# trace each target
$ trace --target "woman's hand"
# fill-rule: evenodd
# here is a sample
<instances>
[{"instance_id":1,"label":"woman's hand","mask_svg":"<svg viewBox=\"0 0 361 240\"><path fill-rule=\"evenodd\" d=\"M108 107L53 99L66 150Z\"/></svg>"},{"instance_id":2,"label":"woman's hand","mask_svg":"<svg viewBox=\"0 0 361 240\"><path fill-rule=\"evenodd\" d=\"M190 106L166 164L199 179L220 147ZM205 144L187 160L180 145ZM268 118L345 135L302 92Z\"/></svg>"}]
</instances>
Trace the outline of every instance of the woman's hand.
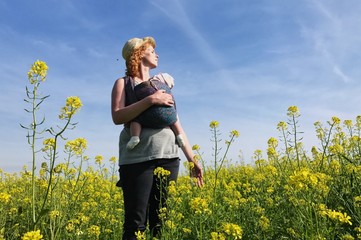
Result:
<instances>
[{"instance_id":1,"label":"woman's hand","mask_svg":"<svg viewBox=\"0 0 361 240\"><path fill-rule=\"evenodd\" d=\"M165 92L165 90L158 90L153 94L149 96L152 98L152 104L157 105L172 106L174 105L174 101L172 95Z\"/></svg>"},{"instance_id":2,"label":"woman's hand","mask_svg":"<svg viewBox=\"0 0 361 240\"><path fill-rule=\"evenodd\" d=\"M197 179L197 182L196 183L198 187L202 187L204 185L203 176L203 172L201 167L199 163L197 162L192 162L194 163L194 167L191 170L191 177L193 177Z\"/></svg>"}]
</instances>

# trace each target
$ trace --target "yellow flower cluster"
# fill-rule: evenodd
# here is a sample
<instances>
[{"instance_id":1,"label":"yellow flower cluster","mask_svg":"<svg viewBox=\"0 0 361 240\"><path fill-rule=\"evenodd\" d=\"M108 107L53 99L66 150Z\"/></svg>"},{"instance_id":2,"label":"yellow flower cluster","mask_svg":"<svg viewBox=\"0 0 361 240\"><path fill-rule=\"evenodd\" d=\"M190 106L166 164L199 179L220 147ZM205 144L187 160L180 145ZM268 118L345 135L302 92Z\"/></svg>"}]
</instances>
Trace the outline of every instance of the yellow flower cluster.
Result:
<instances>
[{"instance_id":1,"label":"yellow flower cluster","mask_svg":"<svg viewBox=\"0 0 361 240\"><path fill-rule=\"evenodd\" d=\"M193 145L192 148L192 150L196 151L200 150L200 146L198 145Z\"/></svg>"},{"instance_id":2,"label":"yellow flower cluster","mask_svg":"<svg viewBox=\"0 0 361 240\"><path fill-rule=\"evenodd\" d=\"M11 195L8 194L4 192L1 192L0 195L0 203L5 204L9 202L11 198Z\"/></svg>"},{"instance_id":3,"label":"yellow flower cluster","mask_svg":"<svg viewBox=\"0 0 361 240\"><path fill-rule=\"evenodd\" d=\"M170 175L170 171L166 170L165 169L161 167L157 167L154 171L154 175L155 175L160 179L164 177L166 177Z\"/></svg>"},{"instance_id":4,"label":"yellow flower cluster","mask_svg":"<svg viewBox=\"0 0 361 240\"><path fill-rule=\"evenodd\" d=\"M286 122L282 121L280 121L277 126L277 129L280 130L286 130L287 129L287 125Z\"/></svg>"},{"instance_id":5,"label":"yellow flower cluster","mask_svg":"<svg viewBox=\"0 0 361 240\"><path fill-rule=\"evenodd\" d=\"M189 204L190 209L194 211L195 214L199 215L203 214L210 215L212 212L209 208L207 200L203 198L199 197L192 198Z\"/></svg>"},{"instance_id":6,"label":"yellow flower cluster","mask_svg":"<svg viewBox=\"0 0 361 240\"><path fill-rule=\"evenodd\" d=\"M87 230L89 235L98 237L100 235L101 231L100 232L100 227L96 225L91 225Z\"/></svg>"},{"instance_id":7,"label":"yellow flower cluster","mask_svg":"<svg viewBox=\"0 0 361 240\"><path fill-rule=\"evenodd\" d=\"M217 121L211 121L210 125L209 125L211 129L214 129L218 127L219 126L219 122Z\"/></svg>"},{"instance_id":8,"label":"yellow flower cluster","mask_svg":"<svg viewBox=\"0 0 361 240\"><path fill-rule=\"evenodd\" d=\"M359 196L355 196L354 198L354 202L357 207L361 207L361 195Z\"/></svg>"},{"instance_id":9,"label":"yellow flower cluster","mask_svg":"<svg viewBox=\"0 0 361 240\"><path fill-rule=\"evenodd\" d=\"M232 237L232 239L242 239L243 230L242 229L239 225L231 223L224 223L223 226L223 230L226 235Z\"/></svg>"},{"instance_id":10,"label":"yellow flower cluster","mask_svg":"<svg viewBox=\"0 0 361 240\"><path fill-rule=\"evenodd\" d=\"M59 116L60 119L70 119L72 115L74 115L77 111L81 110L80 109L83 105L79 97L73 96L66 98L66 103L64 107L61 109L61 113Z\"/></svg>"},{"instance_id":11,"label":"yellow flower cluster","mask_svg":"<svg viewBox=\"0 0 361 240\"><path fill-rule=\"evenodd\" d=\"M96 154L95 159L96 164L100 165L101 164L103 160L103 156L99 155L97 155Z\"/></svg>"},{"instance_id":12,"label":"yellow flower cluster","mask_svg":"<svg viewBox=\"0 0 361 240\"><path fill-rule=\"evenodd\" d=\"M38 60L35 62L34 62L30 69L28 73L28 78L31 84L34 84L39 82L39 80L41 81L45 81L47 73L48 67L45 62Z\"/></svg>"},{"instance_id":13,"label":"yellow flower cluster","mask_svg":"<svg viewBox=\"0 0 361 240\"><path fill-rule=\"evenodd\" d=\"M54 211L50 211L49 214L50 219L53 220L56 218L61 216L60 211L56 210L52 210Z\"/></svg>"},{"instance_id":14,"label":"yellow flower cluster","mask_svg":"<svg viewBox=\"0 0 361 240\"><path fill-rule=\"evenodd\" d=\"M258 223L259 223L260 228L264 231L268 230L270 226L270 220L265 216L261 216Z\"/></svg>"},{"instance_id":15,"label":"yellow flower cluster","mask_svg":"<svg viewBox=\"0 0 361 240\"><path fill-rule=\"evenodd\" d=\"M211 240L226 240L226 237L221 233L215 232L211 232Z\"/></svg>"},{"instance_id":16,"label":"yellow flower cluster","mask_svg":"<svg viewBox=\"0 0 361 240\"><path fill-rule=\"evenodd\" d=\"M45 139L43 142L44 147L42 149L43 152L50 151L54 149L55 145L55 139L53 138L47 138L49 139Z\"/></svg>"},{"instance_id":17,"label":"yellow flower cluster","mask_svg":"<svg viewBox=\"0 0 361 240\"><path fill-rule=\"evenodd\" d=\"M69 152L69 153L73 153L77 155L82 155L87 147L87 140L83 138L78 138L74 140L70 140L66 142L65 146L65 150Z\"/></svg>"},{"instance_id":18,"label":"yellow flower cluster","mask_svg":"<svg viewBox=\"0 0 361 240\"><path fill-rule=\"evenodd\" d=\"M230 133L230 137L234 137L233 136L237 138L237 136L238 138L240 134L239 133L237 130L232 130Z\"/></svg>"},{"instance_id":19,"label":"yellow flower cluster","mask_svg":"<svg viewBox=\"0 0 361 240\"><path fill-rule=\"evenodd\" d=\"M297 106L290 106L287 111L287 115L290 117L298 117L300 116L300 112Z\"/></svg>"},{"instance_id":20,"label":"yellow flower cluster","mask_svg":"<svg viewBox=\"0 0 361 240\"><path fill-rule=\"evenodd\" d=\"M139 231L138 230L135 234L136 238L136 240L146 240L147 239L146 236L145 232Z\"/></svg>"},{"instance_id":21,"label":"yellow flower cluster","mask_svg":"<svg viewBox=\"0 0 361 240\"><path fill-rule=\"evenodd\" d=\"M341 223L345 223L351 225L352 225L351 219L352 218L345 213L344 213L329 209L323 204L320 204L319 207L319 214L322 216L326 216L333 220L337 221Z\"/></svg>"},{"instance_id":22,"label":"yellow flower cluster","mask_svg":"<svg viewBox=\"0 0 361 240\"><path fill-rule=\"evenodd\" d=\"M340 124L341 121L338 117L334 116L330 119L332 119L332 124L336 125Z\"/></svg>"},{"instance_id":23,"label":"yellow flower cluster","mask_svg":"<svg viewBox=\"0 0 361 240\"><path fill-rule=\"evenodd\" d=\"M302 169L294 172L289 178L288 184L296 191L305 190L310 189L308 188L314 189L324 194L327 194L329 190L327 183L330 179L330 177L323 173L312 173L309 168L304 168Z\"/></svg>"},{"instance_id":24,"label":"yellow flower cluster","mask_svg":"<svg viewBox=\"0 0 361 240\"><path fill-rule=\"evenodd\" d=\"M32 231L28 232L23 235L22 240L39 240L43 239L43 235L40 232L40 230L35 230L37 231Z\"/></svg>"}]
</instances>

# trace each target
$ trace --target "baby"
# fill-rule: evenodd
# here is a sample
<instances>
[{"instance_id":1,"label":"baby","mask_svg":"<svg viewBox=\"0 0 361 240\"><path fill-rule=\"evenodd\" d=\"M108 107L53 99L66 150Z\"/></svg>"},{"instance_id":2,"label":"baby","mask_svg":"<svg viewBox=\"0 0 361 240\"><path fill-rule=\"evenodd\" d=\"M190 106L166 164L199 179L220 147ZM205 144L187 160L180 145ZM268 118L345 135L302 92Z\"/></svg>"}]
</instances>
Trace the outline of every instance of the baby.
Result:
<instances>
[{"instance_id":1,"label":"baby","mask_svg":"<svg viewBox=\"0 0 361 240\"><path fill-rule=\"evenodd\" d=\"M142 127L157 128L163 128L169 126L175 134L177 142L180 148L184 146L184 139L181 133L181 127L177 114L175 106L171 107L165 106L154 105L147 109L130 123L130 131L131 137L127 145L127 149L132 150L140 141L140 135ZM171 89L174 85L174 79L170 75L165 73L156 75L148 81L142 82L138 84L134 82L134 93L138 100L140 100L154 93L159 90L165 90L166 93L171 94Z\"/></svg>"}]
</instances>

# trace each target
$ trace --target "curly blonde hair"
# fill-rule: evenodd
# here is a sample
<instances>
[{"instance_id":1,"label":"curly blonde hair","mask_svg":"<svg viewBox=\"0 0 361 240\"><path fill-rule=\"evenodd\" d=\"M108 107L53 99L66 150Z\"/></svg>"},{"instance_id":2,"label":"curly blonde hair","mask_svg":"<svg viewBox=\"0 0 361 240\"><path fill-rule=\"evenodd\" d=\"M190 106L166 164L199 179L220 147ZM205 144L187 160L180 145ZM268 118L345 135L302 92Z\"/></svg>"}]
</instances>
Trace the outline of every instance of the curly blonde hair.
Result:
<instances>
[{"instance_id":1,"label":"curly blonde hair","mask_svg":"<svg viewBox=\"0 0 361 240\"><path fill-rule=\"evenodd\" d=\"M126 62L126 74L127 76L136 77L140 77L139 69L141 60L142 59L142 55L146 49L147 47L152 46L154 49L155 47L155 46L152 42L148 41L147 41L139 47L135 49L129 58Z\"/></svg>"}]
</instances>

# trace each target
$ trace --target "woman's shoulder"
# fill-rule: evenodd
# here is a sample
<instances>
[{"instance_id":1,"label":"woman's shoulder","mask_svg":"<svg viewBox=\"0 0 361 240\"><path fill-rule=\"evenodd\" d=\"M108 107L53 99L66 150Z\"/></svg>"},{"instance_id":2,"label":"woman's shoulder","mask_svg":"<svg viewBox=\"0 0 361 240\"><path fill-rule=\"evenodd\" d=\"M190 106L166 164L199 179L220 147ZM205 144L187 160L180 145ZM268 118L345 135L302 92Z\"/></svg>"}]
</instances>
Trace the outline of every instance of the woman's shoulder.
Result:
<instances>
[{"instance_id":1,"label":"woman's shoulder","mask_svg":"<svg viewBox=\"0 0 361 240\"><path fill-rule=\"evenodd\" d=\"M123 87L127 85L128 85L128 83L132 85L133 87L133 84L131 80L132 78L128 76L122 76L124 77L119 77L119 78L115 80L114 86L123 86Z\"/></svg>"},{"instance_id":2,"label":"woman's shoulder","mask_svg":"<svg viewBox=\"0 0 361 240\"><path fill-rule=\"evenodd\" d=\"M126 83L132 78L128 76L123 76L118 78L114 81L117 83L121 82Z\"/></svg>"}]
</instances>

